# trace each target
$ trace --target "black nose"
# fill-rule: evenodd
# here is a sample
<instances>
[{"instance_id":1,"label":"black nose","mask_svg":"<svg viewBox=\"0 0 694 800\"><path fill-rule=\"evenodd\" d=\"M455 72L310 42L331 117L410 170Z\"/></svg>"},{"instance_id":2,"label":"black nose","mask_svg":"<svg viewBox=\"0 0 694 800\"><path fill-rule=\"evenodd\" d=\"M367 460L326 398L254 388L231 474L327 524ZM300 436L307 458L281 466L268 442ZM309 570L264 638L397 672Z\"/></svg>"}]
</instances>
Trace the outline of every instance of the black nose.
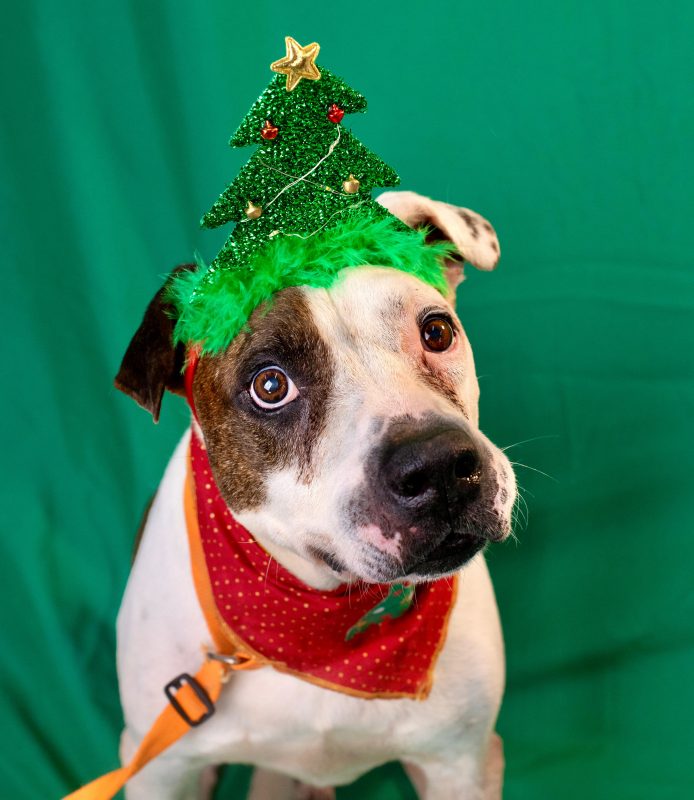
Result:
<instances>
[{"instance_id":1,"label":"black nose","mask_svg":"<svg viewBox=\"0 0 694 800\"><path fill-rule=\"evenodd\" d=\"M439 430L424 431L406 439L393 442L384 452L383 473L387 485L397 504L414 510L430 512L439 504L450 509L461 508L476 498L480 490L481 458L470 436L462 429Z\"/></svg>"}]
</instances>

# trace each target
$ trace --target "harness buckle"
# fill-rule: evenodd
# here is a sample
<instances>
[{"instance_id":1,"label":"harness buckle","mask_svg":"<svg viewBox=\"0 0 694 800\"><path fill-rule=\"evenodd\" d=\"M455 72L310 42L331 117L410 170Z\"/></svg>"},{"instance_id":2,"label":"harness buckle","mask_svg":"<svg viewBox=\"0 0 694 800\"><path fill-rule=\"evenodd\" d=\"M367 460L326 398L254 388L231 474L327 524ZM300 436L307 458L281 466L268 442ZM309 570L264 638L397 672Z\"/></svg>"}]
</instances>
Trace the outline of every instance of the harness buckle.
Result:
<instances>
[{"instance_id":1,"label":"harness buckle","mask_svg":"<svg viewBox=\"0 0 694 800\"><path fill-rule=\"evenodd\" d=\"M214 704L206 691L203 687L194 677L187 673L183 673L170 681L164 688L164 691L168 700L180 717L191 727L195 727L200 725L212 716L215 710ZM193 719L187 712L176 696L176 692L186 684L190 687L195 695L207 710L197 719Z\"/></svg>"}]
</instances>

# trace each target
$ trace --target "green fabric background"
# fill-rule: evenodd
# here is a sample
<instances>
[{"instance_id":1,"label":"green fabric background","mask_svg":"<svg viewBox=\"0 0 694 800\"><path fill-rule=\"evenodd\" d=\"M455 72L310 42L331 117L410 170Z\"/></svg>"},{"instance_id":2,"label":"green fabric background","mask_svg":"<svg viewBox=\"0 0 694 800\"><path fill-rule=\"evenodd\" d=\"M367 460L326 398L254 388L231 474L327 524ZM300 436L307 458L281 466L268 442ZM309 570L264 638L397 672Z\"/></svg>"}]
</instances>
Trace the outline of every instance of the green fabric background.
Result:
<instances>
[{"instance_id":1,"label":"green fabric background","mask_svg":"<svg viewBox=\"0 0 694 800\"><path fill-rule=\"evenodd\" d=\"M2 245L4 355L2 367L3 475L0 550L0 798L53 798L115 765L120 719L114 665L114 622L138 519L188 418L182 401L168 399L159 427L110 385L121 356L163 274L197 250L211 259L228 231L199 232L196 222L250 153L229 150L225 142L270 77L266 64L283 54L283 35L322 43L321 62L368 96L370 112L347 120L359 138L400 172L403 187L472 207L495 222L504 252L497 274L472 274L459 293L459 309L474 346L482 385L482 427L500 446L534 438L510 451L514 458L555 478L518 467L531 516L518 542L494 547L489 558L503 617L508 655L508 689L499 724L507 752L506 799L690 798L694 784L691 731L694 702L692 479L694 460L692 144L694 137L691 4L596 1L377 3L196 2L25 0L3 7L0 55L0 230ZM390 767L339 793L339 798L412 798L400 770ZM229 769L219 797L242 798L245 772Z\"/></svg>"}]
</instances>

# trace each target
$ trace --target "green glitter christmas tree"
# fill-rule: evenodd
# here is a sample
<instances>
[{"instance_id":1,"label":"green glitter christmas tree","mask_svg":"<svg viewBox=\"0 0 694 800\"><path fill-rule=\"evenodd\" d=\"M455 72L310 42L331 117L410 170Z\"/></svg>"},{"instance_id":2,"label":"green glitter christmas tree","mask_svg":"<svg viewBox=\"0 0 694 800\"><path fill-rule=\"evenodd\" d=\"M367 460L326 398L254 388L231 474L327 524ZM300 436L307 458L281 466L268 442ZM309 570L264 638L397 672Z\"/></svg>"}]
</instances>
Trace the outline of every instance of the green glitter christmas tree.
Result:
<instances>
[{"instance_id":1,"label":"green glitter christmas tree","mask_svg":"<svg viewBox=\"0 0 694 800\"><path fill-rule=\"evenodd\" d=\"M203 226L213 228L232 222L236 223L233 232L211 265L213 273L217 267L244 267L256 251L278 236L308 238L343 222L355 211L379 219L389 216L388 212L371 198L371 190L376 187L391 187L400 183L397 174L353 136L341 123L344 115L366 110L365 98L327 70L318 68L314 62L320 48L316 43L303 47L290 37L286 37L287 56L272 64L271 68L278 73L252 107L229 143L233 147L260 146L203 218Z\"/></svg>"},{"instance_id":2,"label":"green glitter christmas tree","mask_svg":"<svg viewBox=\"0 0 694 800\"><path fill-rule=\"evenodd\" d=\"M451 247L446 243L426 243L427 230L412 230L371 198L372 188L397 186L399 179L395 172L357 140L341 123L344 115L366 110L365 98L328 71L314 65L320 47L314 43L303 47L290 37L286 37L287 56L270 65L277 74L246 116L230 142L235 147L258 145L257 150L202 220L202 225L211 228L234 222L233 232L209 268L198 258L198 269L178 271L167 287L167 298L176 310L174 341L208 354L221 352L244 327L255 309L271 301L274 294L291 286L329 288L346 268L368 265L388 266L415 276L445 294L444 260Z\"/></svg>"}]
</instances>

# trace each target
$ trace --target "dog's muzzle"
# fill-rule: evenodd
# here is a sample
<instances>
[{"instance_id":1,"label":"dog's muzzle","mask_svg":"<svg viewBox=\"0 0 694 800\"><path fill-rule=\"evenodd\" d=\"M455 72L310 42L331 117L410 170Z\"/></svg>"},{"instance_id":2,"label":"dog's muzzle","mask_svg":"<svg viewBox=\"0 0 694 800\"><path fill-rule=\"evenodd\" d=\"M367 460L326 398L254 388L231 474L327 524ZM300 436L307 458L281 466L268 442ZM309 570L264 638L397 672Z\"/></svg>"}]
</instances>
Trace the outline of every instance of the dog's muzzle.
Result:
<instances>
[{"instance_id":1,"label":"dog's muzzle","mask_svg":"<svg viewBox=\"0 0 694 800\"><path fill-rule=\"evenodd\" d=\"M367 486L355 504L355 523L363 525L374 525L380 530L386 544L383 548L383 561L390 559L390 568L402 575L435 576L455 571L485 546L488 541L502 538L502 523L493 507L498 486L490 455L466 428L447 420L423 423L408 420L394 422L369 463ZM390 541L398 541L398 554L394 556Z\"/></svg>"}]
</instances>

